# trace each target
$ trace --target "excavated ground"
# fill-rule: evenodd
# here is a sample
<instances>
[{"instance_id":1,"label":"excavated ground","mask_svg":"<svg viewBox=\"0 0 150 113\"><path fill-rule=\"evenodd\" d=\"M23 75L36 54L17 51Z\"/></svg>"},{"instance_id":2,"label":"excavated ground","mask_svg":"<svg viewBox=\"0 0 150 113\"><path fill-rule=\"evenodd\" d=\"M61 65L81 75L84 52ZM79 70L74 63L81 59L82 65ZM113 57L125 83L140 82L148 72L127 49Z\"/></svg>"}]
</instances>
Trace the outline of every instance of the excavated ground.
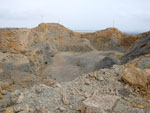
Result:
<instances>
[{"instance_id":1,"label":"excavated ground","mask_svg":"<svg viewBox=\"0 0 150 113\"><path fill-rule=\"evenodd\" d=\"M150 95L150 74L149 67L150 69L149 45L150 33L146 32L138 35L129 35L121 33L117 28L110 28L92 33L78 33L70 30L61 25L52 23L53 24L46 24L42 23L37 27L30 29L1 29L0 32L0 112L9 113L83 113L150 113L150 103L149 99Z\"/></svg>"}]
</instances>

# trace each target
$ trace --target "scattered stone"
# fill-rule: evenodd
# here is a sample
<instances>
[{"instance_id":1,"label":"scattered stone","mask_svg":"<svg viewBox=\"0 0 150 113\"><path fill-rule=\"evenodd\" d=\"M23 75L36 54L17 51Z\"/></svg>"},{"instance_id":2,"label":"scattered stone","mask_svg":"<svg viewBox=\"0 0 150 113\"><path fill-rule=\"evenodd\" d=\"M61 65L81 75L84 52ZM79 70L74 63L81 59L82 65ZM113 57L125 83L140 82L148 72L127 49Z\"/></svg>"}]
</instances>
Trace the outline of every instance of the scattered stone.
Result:
<instances>
[{"instance_id":1,"label":"scattered stone","mask_svg":"<svg viewBox=\"0 0 150 113\"><path fill-rule=\"evenodd\" d=\"M116 106L114 106L113 111L113 113L128 113L127 110L127 109L132 108L130 106L130 102L120 99L116 104ZM132 111L131 113L133 113ZM124 111L126 112L123 112ZM129 111L129 113L130 113L130 112Z\"/></svg>"},{"instance_id":2,"label":"scattered stone","mask_svg":"<svg viewBox=\"0 0 150 113\"><path fill-rule=\"evenodd\" d=\"M4 95L8 94L7 93L7 91L6 90L2 90L1 94Z\"/></svg>"},{"instance_id":3,"label":"scattered stone","mask_svg":"<svg viewBox=\"0 0 150 113\"><path fill-rule=\"evenodd\" d=\"M1 93L0 94L0 99L4 98L3 97Z\"/></svg>"},{"instance_id":4,"label":"scattered stone","mask_svg":"<svg viewBox=\"0 0 150 113\"><path fill-rule=\"evenodd\" d=\"M62 112L67 110L63 107L59 107L59 110Z\"/></svg>"},{"instance_id":5,"label":"scattered stone","mask_svg":"<svg viewBox=\"0 0 150 113\"><path fill-rule=\"evenodd\" d=\"M70 104L69 103L69 101L65 95L63 95L62 98L63 103L66 105Z\"/></svg>"},{"instance_id":6,"label":"scattered stone","mask_svg":"<svg viewBox=\"0 0 150 113\"><path fill-rule=\"evenodd\" d=\"M61 88L61 85L58 83L56 83L55 86Z\"/></svg>"},{"instance_id":7,"label":"scattered stone","mask_svg":"<svg viewBox=\"0 0 150 113\"><path fill-rule=\"evenodd\" d=\"M35 111L35 112L40 113L51 113L48 109L41 107L37 107Z\"/></svg>"},{"instance_id":8,"label":"scattered stone","mask_svg":"<svg viewBox=\"0 0 150 113\"><path fill-rule=\"evenodd\" d=\"M4 65L0 63L0 68Z\"/></svg>"},{"instance_id":9,"label":"scattered stone","mask_svg":"<svg viewBox=\"0 0 150 113\"><path fill-rule=\"evenodd\" d=\"M132 106L137 108L144 109L150 109L150 102L149 104L137 103L132 103Z\"/></svg>"},{"instance_id":10,"label":"scattered stone","mask_svg":"<svg viewBox=\"0 0 150 113\"><path fill-rule=\"evenodd\" d=\"M2 93L2 88L0 86L0 93Z\"/></svg>"},{"instance_id":11,"label":"scattered stone","mask_svg":"<svg viewBox=\"0 0 150 113\"><path fill-rule=\"evenodd\" d=\"M3 90L7 89L11 89L11 87L9 83L8 82L4 82L1 86L1 87Z\"/></svg>"},{"instance_id":12,"label":"scattered stone","mask_svg":"<svg viewBox=\"0 0 150 113\"><path fill-rule=\"evenodd\" d=\"M83 100L82 109L82 113L98 113L103 112L107 110L110 110L111 111L113 107L113 105L114 107L116 103L119 98L118 96L106 95L101 95L97 96L93 96L95 97L87 98L84 102Z\"/></svg>"},{"instance_id":13,"label":"scattered stone","mask_svg":"<svg viewBox=\"0 0 150 113\"><path fill-rule=\"evenodd\" d=\"M86 85L89 85L90 83L89 79L88 81L87 79L85 82Z\"/></svg>"},{"instance_id":14,"label":"scattered stone","mask_svg":"<svg viewBox=\"0 0 150 113\"><path fill-rule=\"evenodd\" d=\"M29 107L26 103L25 105L15 106L14 108L14 112L17 113L15 112L20 112L29 113L30 110L31 112L31 108L29 108Z\"/></svg>"},{"instance_id":15,"label":"scattered stone","mask_svg":"<svg viewBox=\"0 0 150 113\"><path fill-rule=\"evenodd\" d=\"M71 105L68 107L71 109L74 107Z\"/></svg>"},{"instance_id":16,"label":"scattered stone","mask_svg":"<svg viewBox=\"0 0 150 113\"><path fill-rule=\"evenodd\" d=\"M42 91L41 87L37 86L35 88L36 93L38 94L42 92Z\"/></svg>"},{"instance_id":17,"label":"scattered stone","mask_svg":"<svg viewBox=\"0 0 150 113\"><path fill-rule=\"evenodd\" d=\"M50 79L45 79L44 82L44 84L51 87L55 85L56 83L54 80Z\"/></svg>"},{"instance_id":18,"label":"scattered stone","mask_svg":"<svg viewBox=\"0 0 150 113\"><path fill-rule=\"evenodd\" d=\"M14 109L11 107L10 107L6 109L5 113L14 113Z\"/></svg>"},{"instance_id":19,"label":"scattered stone","mask_svg":"<svg viewBox=\"0 0 150 113\"><path fill-rule=\"evenodd\" d=\"M98 78L98 80L103 81L104 79L102 76Z\"/></svg>"},{"instance_id":20,"label":"scattered stone","mask_svg":"<svg viewBox=\"0 0 150 113\"><path fill-rule=\"evenodd\" d=\"M17 104L21 103L24 98L24 94L22 93L21 93L16 103L19 103Z\"/></svg>"},{"instance_id":21,"label":"scattered stone","mask_svg":"<svg viewBox=\"0 0 150 113\"><path fill-rule=\"evenodd\" d=\"M85 93L85 97L88 98L92 95L88 93Z\"/></svg>"},{"instance_id":22,"label":"scattered stone","mask_svg":"<svg viewBox=\"0 0 150 113\"><path fill-rule=\"evenodd\" d=\"M2 71L4 70L0 69L0 73L4 72Z\"/></svg>"}]
</instances>

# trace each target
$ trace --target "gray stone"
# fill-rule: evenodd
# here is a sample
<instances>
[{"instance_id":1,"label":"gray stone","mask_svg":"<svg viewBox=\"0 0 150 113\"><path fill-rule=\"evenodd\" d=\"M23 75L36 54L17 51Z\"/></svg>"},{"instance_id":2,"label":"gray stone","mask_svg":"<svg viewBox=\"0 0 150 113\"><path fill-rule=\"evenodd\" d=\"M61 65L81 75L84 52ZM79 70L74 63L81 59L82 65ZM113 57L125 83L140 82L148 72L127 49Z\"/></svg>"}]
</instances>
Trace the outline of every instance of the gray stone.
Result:
<instances>
[{"instance_id":1,"label":"gray stone","mask_svg":"<svg viewBox=\"0 0 150 113\"><path fill-rule=\"evenodd\" d=\"M98 95L100 96L95 96L87 99L84 101L83 102L82 109L82 113L101 113L107 110L107 111L111 111L115 105L117 101L119 98L118 96L106 95Z\"/></svg>"}]
</instances>

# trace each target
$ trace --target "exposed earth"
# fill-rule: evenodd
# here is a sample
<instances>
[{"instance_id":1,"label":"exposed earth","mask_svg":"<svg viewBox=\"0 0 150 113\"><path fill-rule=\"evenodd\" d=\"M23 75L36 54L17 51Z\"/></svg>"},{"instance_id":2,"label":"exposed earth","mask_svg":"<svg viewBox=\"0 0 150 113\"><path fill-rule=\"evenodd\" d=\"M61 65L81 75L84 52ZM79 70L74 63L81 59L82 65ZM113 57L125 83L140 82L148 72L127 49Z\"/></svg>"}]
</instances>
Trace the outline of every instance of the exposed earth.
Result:
<instances>
[{"instance_id":1,"label":"exposed earth","mask_svg":"<svg viewBox=\"0 0 150 113\"><path fill-rule=\"evenodd\" d=\"M31 29L25 28L8 28L0 29L0 113L150 113L150 32L134 35L125 34L115 28L110 28L90 33L81 33L70 30L59 24L53 23L41 23L36 27Z\"/></svg>"}]
</instances>

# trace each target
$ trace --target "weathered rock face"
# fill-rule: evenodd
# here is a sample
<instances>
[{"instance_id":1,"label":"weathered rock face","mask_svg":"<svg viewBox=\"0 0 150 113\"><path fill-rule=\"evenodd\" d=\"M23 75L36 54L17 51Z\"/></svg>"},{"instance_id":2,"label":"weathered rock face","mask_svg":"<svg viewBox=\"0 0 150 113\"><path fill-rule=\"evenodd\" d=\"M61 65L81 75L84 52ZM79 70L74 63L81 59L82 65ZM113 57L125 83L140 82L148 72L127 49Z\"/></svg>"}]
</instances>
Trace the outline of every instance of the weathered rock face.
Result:
<instances>
[{"instance_id":1,"label":"weathered rock face","mask_svg":"<svg viewBox=\"0 0 150 113\"><path fill-rule=\"evenodd\" d=\"M34 72L32 68L29 60L28 57L21 54L4 53L1 53L0 51L0 66L1 64L0 68L1 72L0 73L0 81L6 82L7 80L12 86L13 84L13 88L16 89L24 87L29 87L27 86L31 87L32 86L32 82L35 80L36 81L39 79L34 75ZM35 79L36 77L37 79Z\"/></svg>"},{"instance_id":2,"label":"weathered rock face","mask_svg":"<svg viewBox=\"0 0 150 113\"><path fill-rule=\"evenodd\" d=\"M131 67L130 68L126 68L124 73L123 74L122 78L123 80L131 85L139 87L145 87L146 88L149 82L150 82L148 78L150 77L150 69L142 69Z\"/></svg>"},{"instance_id":3,"label":"weathered rock face","mask_svg":"<svg viewBox=\"0 0 150 113\"><path fill-rule=\"evenodd\" d=\"M7 52L7 51L12 52L23 52L27 50L28 50L28 39L30 31L31 30L25 29L1 29L0 32L0 51Z\"/></svg>"},{"instance_id":4,"label":"weathered rock face","mask_svg":"<svg viewBox=\"0 0 150 113\"><path fill-rule=\"evenodd\" d=\"M94 33L90 33L84 34L81 35L81 38L85 38L89 40L90 40L91 43L93 47L94 47L99 50L113 50L123 52L127 52L128 50L129 49L135 45L137 41L148 35L148 32L142 34L136 35L132 35L124 34L117 29L115 28L110 28L100 31L98 31Z\"/></svg>"},{"instance_id":5,"label":"weathered rock face","mask_svg":"<svg viewBox=\"0 0 150 113\"><path fill-rule=\"evenodd\" d=\"M82 51L82 48L83 48L87 46L87 51L88 49L90 50L92 49L88 41L83 39L80 39L80 33L76 33L58 24L43 24L45 23L41 24L37 27L32 29L1 29L0 32L0 50L6 52L8 51L23 52L31 50L33 48L41 48L45 45L48 44L50 47L50 49L57 49L61 51L66 51L70 49L71 50L70 46L71 47L75 49L76 48L80 48L76 50L73 51ZM83 47L79 47L80 46L81 46Z\"/></svg>"},{"instance_id":6,"label":"weathered rock face","mask_svg":"<svg viewBox=\"0 0 150 113\"><path fill-rule=\"evenodd\" d=\"M150 54L146 54L148 55L141 56L137 58L136 58L133 60L132 60L125 64L126 65L128 66L126 67L133 67L131 66L143 69L150 69Z\"/></svg>"},{"instance_id":7,"label":"weathered rock face","mask_svg":"<svg viewBox=\"0 0 150 113\"><path fill-rule=\"evenodd\" d=\"M72 49L79 48L79 50L76 51L79 51L82 51L82 47L81 48L81 50L80 49L81 44L82 42L83 46L87 43L87 47L88 45L88 43L84 40L81 40L80 37L80 33L77 33L70 30L66 28L61 25L57 24L43 24L45 23L41 24L38 27L31 29L31 33L30 44L32 47L42 46L44 43L44 45L47 44L49 45L50 49L57 49L59 51L68 51ZM76 50L71 50L74 51ZM84 43L85 41L85 44Z\"/></svg>"},{"instance_id":8,"label":"weathered rock face","mask_svg":"<svg viewBox=\"0 0 150 113\"><path fill-rule=\"evenodd\" d=\"M147 36L148 33L144 33L139 35L129 35L121 33L120 31L115 28L111 28L93 33L85 33L85 34L74 32L68 29L61 25L53 23L49 24L45 24L43 23L38 26L32 29L1 29L0 32L0 50L7 51L25 52L30 50L34 48L40 48L47 44L50 46L50 49L56 49L60 51L73 51L77 52L82 51L90 51L94 49L94 48L100 50L110 50L125 51L129 49L130 47L134 46L136 42L146 36Z\"/></svg>"},{"instance_id":9,"label":"weathered rock face","mask_svg":"<svg viewBox=\"0 0 150 113\"><path fill-rule=\"evenodd\" d=\"M150 35L148 35L148 36L142 39L138 42L136 44L129 52L128 51L126 55L125 53L125 55L122 59L122 63L125 63L131 60L133 60L133 59L143 55L149 54L150 52Z\"/></svg>"},{"instance_id":10,"label":"weathered rock face","mask_svg":"<svg viewBox=\"0 0 150 113\"><path fill-rule=\"evenodd\" d=\"M143 95L145 95L149 97L150 95L150 88L149 90L150 86L149 88L150 84L150 69L143 69L132 67L128 67L130 68L126 68L122 76L122 79L127 83L135 87L140 89L140 93Z\"/></svg>"}]
</instances>

